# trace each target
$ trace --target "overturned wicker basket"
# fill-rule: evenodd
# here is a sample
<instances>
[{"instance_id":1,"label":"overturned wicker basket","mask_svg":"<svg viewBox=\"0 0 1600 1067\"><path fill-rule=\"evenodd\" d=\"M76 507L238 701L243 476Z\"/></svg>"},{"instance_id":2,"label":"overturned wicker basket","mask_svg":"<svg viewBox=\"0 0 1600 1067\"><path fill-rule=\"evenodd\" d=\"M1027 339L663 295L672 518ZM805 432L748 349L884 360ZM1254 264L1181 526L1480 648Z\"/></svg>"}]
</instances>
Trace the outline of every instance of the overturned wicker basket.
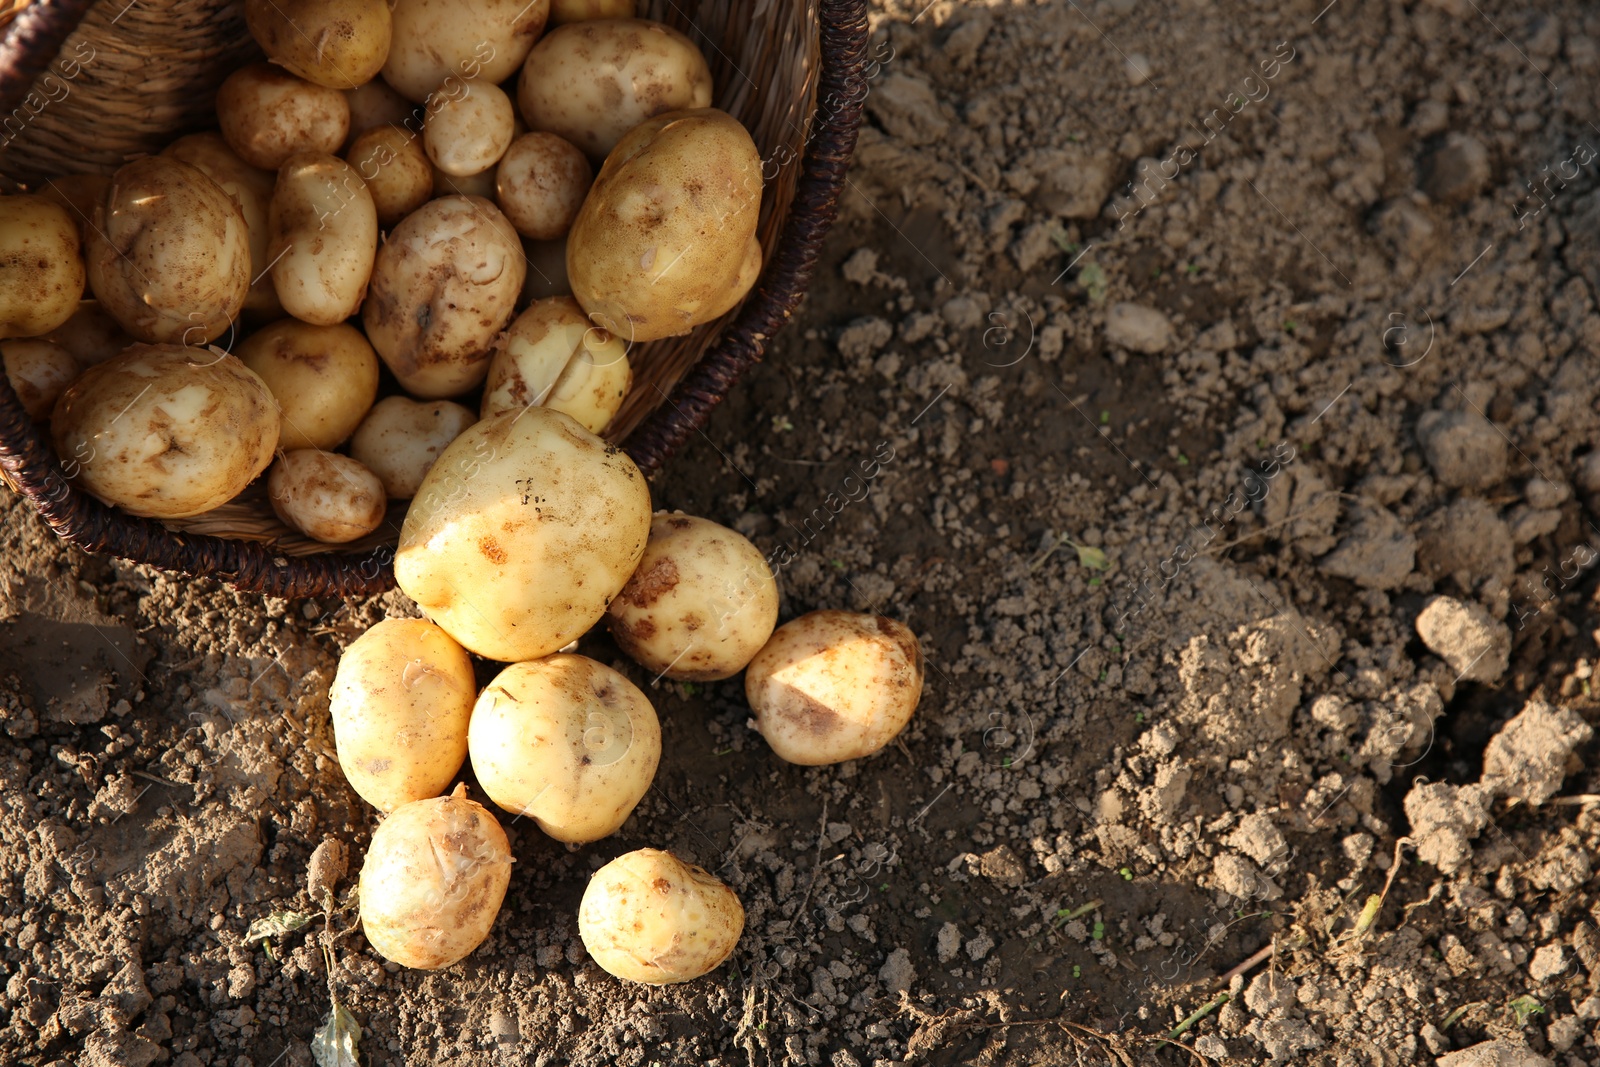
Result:
<instances>
[{"instance_id":1,"label":"overturned wicker basket","mask_svg":"<svg viewBox=\"0 0 1600 1067\"><path fill-rule=\"evenodd\" d=\"M635 373L634 387L608 433L651 474L699 427L790 315L806 287L824 236L832 223L865 98L866 0L658 0L641 0L640 15L671 24L697 40L711 65L717 91L714 104L742 120L760 148L768 178L758 232L766 255L762 277L740 308L688 335L639 346L629 354ZM26 185L73 173L110 172L131 157L158 151L175 136L213 124L212 96L226 74L261 55L245 29L241 0L0 0L0 178ZM181 525L129 516L80 491L60 472L50 447L0 373L0 477L28 498L61 538L85 550L229 582L244 590L284 597L377 593L393 586L392 542L339 552L297 536L278 523L260 491Z\"/></svg>"}]
</instances>

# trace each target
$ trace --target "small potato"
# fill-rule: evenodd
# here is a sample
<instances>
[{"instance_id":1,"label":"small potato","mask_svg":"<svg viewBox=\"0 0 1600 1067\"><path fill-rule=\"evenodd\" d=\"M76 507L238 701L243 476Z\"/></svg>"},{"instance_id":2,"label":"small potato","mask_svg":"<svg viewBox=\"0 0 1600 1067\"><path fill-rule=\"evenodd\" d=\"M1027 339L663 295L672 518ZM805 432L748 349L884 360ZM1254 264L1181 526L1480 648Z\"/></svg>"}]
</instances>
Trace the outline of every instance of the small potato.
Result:
<instances>
[{"instance_id":1,"label":"small potato","mask_svg":"<svg viewBox=\"0 0 1600 1067\"><path fill-rule=\"evenodd\" d=\"M365 297L373 271L379 236L376 206L360 175L348 164L332 155L308 153L291 157L280 170L269 209L273 284L285 311L304 322L322 325L339 324L356 313Z\"/></svg>"},{"instance_id":2,"label":"small potato","mask_svg":"<svg viewBox=\"0 0 1600 1067\"><path fill-rule=\"evenodd\" d=\"M496 197L507 218L524 237L542 241L554 241L565 237L593 181L593 169L581 151L555 134L531 132L517 138L505 153L496 172Z\"/></svg>"},{"instance_id":3,"label":"small potato","mask_svg":"<svg viewBox=\"0 0 1600 1067\"><path fill-rule=\"evenodd\" d=\"M572 294L566 271L566 240L544 242L524 240L523 245L527 266L526 276L521 298L523 304L555 296L566 296Z\"/></svg>"},{"instance_id":4,"label":"small potato","mask_svg":"<svg viewBox=\"0 0 1600 1067\"><path fill-rule=\"evenodd\" d=\"M172 157L157 156L131 162L118 170L100 208L88 244L88 279L96 299L130 334L141 341L203 345L227 331L246 303L251 279L250 231L236 199L198 168Z\"/></svg>"},{"instance_id":5,"label":"small potato","mask_svg":"<svg viewBox=\"0 0 1600 1067\"><path fill-rule=\"evenodd\" d=\"M772 636L779 609L777 585L761 552L744 536L708 520L675 512L654 515L648 544L638 568L608 608L607 623L621 650L651 672L678 680L705 681L727 678L743 669Z\"/></svg>"},{"instance_id":6,"label":"small potato","mask_svg":"<svg viewBox=\"0 0 1600 1067\"><path fill-rule=\"evenodd\" d=\"M340 766L352 787L366 801L385 813L410 802L444 794L467 756L468 727L476 691L474 669L468 653L435 624L422 619L390 618L377 623L349 645L340 660L328 698Z\"/></svg>"},{"instance_id":7,"label":"small potato","mask_svg":"<svg viewBox=\"0 0 1600 1067\"><path fill-rule=\"evenodd\" d=\"M593 626L636 567L646 541L650 518L649 488L641 472L626 454L591 434L567 416L542 408L504 414L474 424L452 443L429 472L405 516L395 560L397 585L468 650L507 663L535 659L557 651Z\"/></svg>"},{"instance_id":8,"label":"small potato","mask_svg":"<svg viewBox=\"0 0 1600 1067\"><path fill-rule=\"evenodd\" d=\"M384 958L407 967L430 970L446 967L466 957L486 939L502 904L509 881L512 858L507 836L486 808L467 798L464 783L450 796L413 801L394 810L375 830L361 870L358 889L362 927L369 943Z\"/></svg>"},{"instance_id":9,"label":"small potato","mask_svg":"<svg viewBox=\"0 0 1600 1067\"><path fill-rule=\"evenodd\" d=\"M0 211L0 338L41 336L70 319L84 293L85 262L77 225L70 209L41 195L5 196Z\"/></svg>"},{"instance_id":10,"label":"small potato","mask_svg":"<svg viewBox=\"0 0 1600 1067\"><path fill-rule=\"evenodd\" d=\"M397 93L383 79L375 79L344 93L350 113L350 129L346 144L348 149L361 134L380 126L395 125L415 135L421 129L421 123L416 106Z\"/></svg>"},{"instance_id":11,"label":"small potato","mask_svg":"<svg viewBox=\"0 0 1600 1067\"><path fill-rule=\"evenodd\" d=\"M752 250L760 264L755 235L762 192L761 164L756 147L744 127L723 111L705 109L657 116L629 131L603 166L568 235L567 266L574 295L596 323L639 342L681 334L726 312L742 297L755 276L751 269Z\"/></svg>"},{"instance_id":12,"label":"small potato","mask_svg":"<svg viewBox=\"0 0 1600 1067\"><path fill-rule=\"evenodd\" d=\"M460 83L474 79L498 85L514 74L543 30L548 16L549 0L396 0L392 3L393 43L381 74L402 96L420 105L436 92L447 95L458 90Z\"/></svg>"},{"instance_id":13,"label":"small potato","mask_svg":"<svg viewBox=\"0 0 1600 1067\"><path fill-rule=\"evenodd\" d=\"M0 356L7 379L29 417L41 421L49 418L52 408L63 390L82 373L82 368L70 351L59 345L43 339L10 339L0 343Z\"/></svg>"},{"instance_id":14,"label":"small potato","mask_svg":"<svg viewBox=\"0 0 1600 1067\"><path fill-rule=\"evenodd\" d=\"M372 273L371 292L362 309L366 332L376 351L408 392L425 399L457 396L480 385L487 373L494 339L510 319L526 273L519 238L496 206L480 197L452 196L430 201L400 223L379 250Z\"/></svg>"},{"instance_id":15,"label":"small potato","mask_svg":"<svg viewBox=\"0 0 1600 1067\"><path fill-rule=\"evenodd\" d=\"M558 654L508 666L482 691L472 712L468 740L473 769L484 792L501 808L533 818L547 835L569 844L596 841L618 831L651 785L662 749L658 719L647 697L622 674L582 655Z\"/></svg>"},{"instance_id":16,"label":"small potato","mask_svg":"<svg viewBox=\"0 0 1600 1067\"><path fill-rule=\"evenodd\" d=\"M383 487L377 476L349 456L312 449L301 449L283 454L268 473L267 489L274 512L286 524L318 541L337 544L353 541L372 533L383 521L386 503Z\"/></svg>"},{"instance_id":17,"label":"small potato","mask_svg":"<svg viewBox=\"0 0 1600 1067\"><path fill-rule=\"evenodd\" d=\"M386 125L373 128L356 138L345 158L363 180L373 199L379 224L385 230L391 229L433 196L433 169L416 135L397 126Z\"/></svg>"},{"instance_id":18,"label":"small potato","mask_svg":"<svg viewBox=\"0 0 1600 1067\"><path fill-rule=\"evenodd\" d=\"M482 173L495 165L505 153L514 136L514 109L509 97L496 85L477 81L465 82L458 93L431 104L423 132L424 147L429 158L438 169L453 177L463 177Z\"/></svg>"},{"instance_id":19,"label":"small potato","mask_svg":"<svg viewBox=\"0 0 1600 1067\"><path fill-rule=\"evenodd\" d=\"M711 972L731 955L743 932L745 916L742 905L733 890L701 868L684 862L669 852L642 848L611 861L593 875L583 894L578 916L580 937L588 953L602 969L623 980L655 985L687 982Z\"/></svg>"},{"instance_id":20,"label":"small potato","mask_svg":"<svg viewBox=\"0 0 1600 1067\"><path fill-rule=\"evenodd\" d=\"M551 0L549 21L552 26L575 22L603 19L616 19L631 18L636 14L635 0Z\"/></svg>"},{"instance_id":21,"label":"small potato","mask_svg":"<svg viewBox=\"0 0 1600 1067\"><path fill-rule=\"evenodd\" d=\"M476 175L462 176L452 176L432 165L430 160L433 178L433 197L438 198L449 196L471 196L491 200L495 197L497 168L493 167Z\"/></svg>"},{"instance_id":22,"label":"small potato","mask_svg":"<svg viewBox=\"0 0 1600 1067\"><path fill-rule=\"evenodd\" d=\"M882 616L826 610L808 613L780 627L750 663L745 678L746 696L754 712L754 725L781 759L800 765L825 765L860 758L878 751L904 729L921 697L924 667L917 638L906 625Z\"/></svg>"},{"instance_id":23,"label":"small potato","mask_svg":"<svg viewBox=\"0 0 1600 1067\"><path fill-rule=\"evenodd\" d=\"M538 405L569 415L592 433L600 433L619 409L631 382L626 345L603 329L593 326L575 300L569 297L556 297L536 302L519 315L500 340L489 371L480 408L481 417Z\"/></svg>"},{"instance_id":24,"label":"small potato","mask_svg":"<svg viewBox=\"0 0 1600 1067\"><path fill-rule=\"evenodd\" d=\"M688 36L660 23L642 19L626 18L576 22L556 28L535 45L524 64L518 87L518 102L523 117L531 130L555 133L578 147L596 161L604 160L627 131L643 122L668 111L708 108L712 100L712 77L704 57Z\"/></svg>"},{"instance_id":25,"label":"small potato","mask_svg":"<svg viewBox=\"0 0 1600 1067\"><path fill-rule=\"evenodd\" d=\"M336 153L345 140L350 122L348 102L338 90L314 84L264 62L242 67L227 78L218 90L216 108L221 134L237 155L250 165L271 171L277 171L291 156L301 152Z\"/></svg>"},{"instance_id":26,"label":"small potato","mask_svg":"<svg viewBox=\"0 0 1600 1067\"><path fill-rule=\"evenodd\" d=\"M282 319L245 338L236 351L239 358L266 383L280 406L282 425L278 447L283 450L331 449L345 441L362 421L376 398L379 378L378 359L362 333L346 323L321 327L293 319Z\"/></svg>"},{"instance_id":27,"label":"small potato","mask_svg":"<svg viewBox=\"0 0 1600 1067\"><path fill-rule=\"evenodd\" d=\"M234 356L175 345L136 345L115 358L89 369L62 393L50 417L53 443L64 472L97 497L134 515L167 519L193 516L222 504L242 491L271 461L279 433L278 407L266 385Z\"/></svg>"},{"instance_id":28,"label":"small potato","mask_svg":"<svg viewBox=\"0 0 1600 1067\"><path fill-rule=\"evenodd\" d=\"M208 131L179 138L163 150L163 154L190 164L203 172L228 193L240 208L248 227L251 259L251 283L243 309L261 318L276 318L283 314L270 274L268 213L275 180L274 173L250 166L237 156L218 132Z\"/></svg>"},{"instance_id":29,"label":"small potato","mask_svg":"<svg viewBox=\"0 0 1600 1067\"><path fill-rule=\"evenodd\" d=\"M136 341L94 299L79 302L71 318L43 337L69 350L81 366L88 367L101 363L119 354Z\"/></svg>"},{"instance_id":30,"label":"small potato","mask_svg":"<svg viewBox=\"0 0 1600 1067\"><path fill-rule=\"evenodd\" d=\"M366 83L379 73L391 46L391 21L387 0L245 0L245 16L248 29L270 59L301 78L332 89L349 90Z\"/></svg>"},{"instance_id":31,"label":"small potato","mask_svg":"<svg viewBox=\"0 0 1600 1067\"><path fill-rule=\"evenodd\" d=\"M378 476L389 498L410 499L415 495L428 470L447 446L477 419L470 409L450 401L416 401L394 395L375 404L350 439L350 454Z\"/></svg>"}]
</instances>

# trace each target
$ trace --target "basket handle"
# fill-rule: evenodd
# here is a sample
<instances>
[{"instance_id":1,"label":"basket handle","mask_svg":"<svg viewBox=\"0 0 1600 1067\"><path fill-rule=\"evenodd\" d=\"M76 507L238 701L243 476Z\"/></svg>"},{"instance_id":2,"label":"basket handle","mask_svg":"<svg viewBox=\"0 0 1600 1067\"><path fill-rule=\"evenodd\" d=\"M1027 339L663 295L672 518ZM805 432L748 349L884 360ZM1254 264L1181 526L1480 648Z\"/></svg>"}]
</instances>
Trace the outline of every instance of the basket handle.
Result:
<instances>
[{"instance_id":1,"label":"basket handle","mask_svg":"<svg viewBox=\"0 0 1600 1067\"><path fill-rule=\"evenodd\" d=\"M0 115L10 115L22 104L38 77L44 73L59 54L67 38L78 26L96 0L35 0L18 13L8 29L0 30Z\"/></svg>"}]
</instances>

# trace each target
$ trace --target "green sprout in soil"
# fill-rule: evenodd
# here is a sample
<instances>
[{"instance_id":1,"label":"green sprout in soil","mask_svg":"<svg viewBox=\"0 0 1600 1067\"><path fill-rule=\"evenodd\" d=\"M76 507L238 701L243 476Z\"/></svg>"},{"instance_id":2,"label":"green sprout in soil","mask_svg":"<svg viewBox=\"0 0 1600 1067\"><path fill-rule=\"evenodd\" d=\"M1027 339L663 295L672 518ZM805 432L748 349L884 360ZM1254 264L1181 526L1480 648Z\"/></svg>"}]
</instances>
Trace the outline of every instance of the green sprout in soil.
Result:
<instances>
[{"instance_id":1,"label":"green sprout in soil","mask_svg":"<svg viewBox=\"0 0 1600 1067\"><path fill-rule=\"evenodd\" d=\"M1072 976L1075 980L1081 978L1081 966L1074 964L1072 970Z\"/></svg>"},{"instance_id":2,"label":"green sprout in soil","mask_svg":"<svg viewBox=\"0 0 1600 1067\"><path fill-rule=\"evenodd\" d=\"M842 571L846 568L845 562L839 559L831 559L830 564L835 570Z\"/></svg>"},{"instance_id":3,"label":"green sprout in soil","mask_svg":"<svg viewBox=\"0 0 1600 1067\"><path fill-rule=\"evenodd\" d=\"M1100 414L1100 423L1103 425L1108 425L1111 418L1111 414L1109 410L1103 410Z\"/></svg>"},{"instance_id":4,"label":"green sprout in soil","mask_svg":"<svg viewBox=\"0 0 1600 1067\"><path fill-rule=\"evenodd\" d=\"M773 429L777 432L782 433L794 430L794 424L784 415L773 416L771 421Z\"/></svg>"},{"instance_id":5,"label":"green sprout in soil","mask_svg":"<svg viewBox=\"0 0 1600 1067\"><path fill-rule=\"evenodd\" d=\"M726 748L718 750L714 750L713 755L717 757L721 757L731 753L735 750L730 746Z\"/></svg>"},{"instance_id":6,"label":"green sprout in soil","mask_svg":"<svg viewBox=\"0 0 1600 1067\"><path fill-rule=\"evenodd\" d=\"M1509 1002L1508 1007L1515 1013L1519 1027L1525 1025L1531 1017L1545 1012L1544 1006L1536 999L1530 995L1525 994Z\"/></svg>"},{"instance_id":7,"label":"green sprout in soil","mask_svg":"<svg viewBox=\"0 0 1600 1067\"><path fill-rule=\"evenodd\" d=\"M1109 286L1109 280L1104 269L1097 264L1089 263L1080 270L1077 279L1078 284L1085 292L1091 302L1098 304L1105 300Z\"/></svg>"},{"instance_id":8,"label":"green sprout in soil","mask_svg":"<svg viewBox=\"0 0 1600 1067\"><path fill-rule=\"evenodd\" d=\"M1094 911L1103 905L1103 900L1096 898L1074 909L1057 909L1057 926L1064 925L1068 922Z\"/></svg>"},{"instance_id":9,"label":"green sprout in soil","mask_svg":"<svg viewBox=\"0 0 1600 1067\"><path fill-rule=\"evenodd\" d=\"M685 682L681 684L685 696L692 697L696 695L697 691L697 687L692 682Z\"/></svg>"},{"instance_id":10,"label":"green sprout in soil","mask_svg":"<svg viewBox=\"0 0 1600 1067\"><path fill-rule=\"evenodd\" d=\"M1188 457L1184 453L1180 452L1178 455L1177 460L1178 465L1185 466L1189 465L1190 461Z\"/></svg>"},{"instance_id":11,"label":"green sprout in soil","mask_svg":"<svg viewBox=\"0 0 1600 1067\"><path fill-rule=\"evenodd\" d=\"M1192 276L1199 272L1200 268L1197 264L1191 263L1188 263L1185 268L1186 273Z\"/></svg>"},{"instance_id":12,"label":"green sprout in soil","mask_svg":"<svg viewBox=\"0 0 1600 1067\"><path fill-rule=\"evenodd\" d=\"M1048 238L1065 254L1072 255L1079 251L1080 245L1070 239L1067 233L1059 224L1050 227L1047 233Z\"/></svg>"},{"instance_id":13,"label":"green sprout in soil","mask_svg":"<svg viewBox=\"0 0 1600 1067\"><path fill-rule=\"evenodd\" d=\"M1136 722L1142 724L1145 720L1144 712L1142 710L1136 712L1134 717Z\"/></svg>"},{"instance_id":14,"label":"green sprout in soil","mask_svg":"<svg viewBox=\"0 0 1600 1067\"><path fill-rule=\"evenodd\" d=\"M1078 543L1069 536L1063 534L1050 540L1048 547L1030 563L1029 572L1033 572L1063 546L1070 546L1076 551L1080 565L1095 571L1104 571L1109 569L1112 564L1102 549Z\"/></svg>"},{"instance_id":15,"label":"green sprout in soil","mask_svg":"<svg viewBox=\"0 0 1600 1067\"><path fill-rule=\"evenodd\" d=\"M1123 867L1118 870L1118 874L1126 881L1132 881L1134 876L1134 875L1130 867Z\"/></svg>"},{"instance_id":16,"label":"green sprout in soil","mask_svg":"<svg viewBox=\"0 0 1600 1067\"><path fill-rule=\"evenodd\" d=\"M1091 939L1095 941L1100 941L1104 939L1105 929L1103 921L1096 921L1091 930Z\"/></svg>"},{"instance_id":17,"label":"green sprout in soil","mask_svg":"<svg viewBox=\"0 0 1600 1067\"><path fill-rule=\"evenodd\" d=\"M1298 324L1295 320L1291 319L1283 321L1283 329L1288 333L1293 334L1297 328Z\"/></svg>"},{"instance_id":18,"label":"green sprout in soil","mask_svg":"<svg viewBox=\"0 0 1600 1067\"><path fill-rule=\"evenodd\" d=\"M1483 1006L1484 1002L1473 1002L1459 1007L1446 1016L1440 1025L1441 1032L1447 1030L1462 1019L1466 1014L1474 1008Z\"/></svg>"}]
</instances>

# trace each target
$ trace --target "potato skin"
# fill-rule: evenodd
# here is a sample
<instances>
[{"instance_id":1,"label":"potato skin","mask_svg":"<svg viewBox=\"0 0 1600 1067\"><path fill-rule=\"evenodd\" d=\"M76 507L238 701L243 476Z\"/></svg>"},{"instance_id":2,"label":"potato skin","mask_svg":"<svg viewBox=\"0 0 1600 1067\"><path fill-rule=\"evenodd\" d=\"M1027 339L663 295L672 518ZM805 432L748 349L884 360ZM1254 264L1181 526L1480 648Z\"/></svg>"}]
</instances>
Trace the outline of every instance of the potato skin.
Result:
<instances>
[{"instance_id":1,"label":"potato skin","mask_svg":"<svg viewBox=\"0 0 1600 1067\"><path fill-rule=\"evenodd\" d=\"M344 157L365 183L373 199L380 226L389 230L431 198L433 190L432 167L416 135L398 126L380 125L363 132L354 141Z\"/></svg>"},{"instance_id":2,"label":"potato skin","mask_svg":"<svg viewBox=\"0 0 1600 1067\"><path fill-rule=\"evenodd\" d=\"M387 57L391 41L391 20L387 0L245 0L245 15L248 29L266 54L292 73L315 84L341 90L353 89L375 78Z\"/></svg>"},{"instance_id":3,"label":"potato skin","mask_svg":"<svg viewBox=\"0 0 1600 1067\"><path fill-rule=\"evenodd\" d=\"M251 279L250 235L246 218L234 198L200 169L174 158L159 155L131 162L117 171L99 209L88 243L88 275L91 289L103 308L135 339L155 343L204 344L226 332L245 304Z\"/></svg>"},{"instance_id":4,"label":"potato skin","mask_svg":"<svg viewBox=\"0 0 1600 1067\"><path fill-rule=\"evenodd\" d=\"M94 495L132 514L165 519L188 517L217 507L242 491L271 462L279 431L278 407L266 385L234 356L175 345L135 345L119 356L89 369L60 395L51 417L52 441L65 473Z\"/></svg>"},{"instance_id":5,"label":"potato skin","mask_svg":"<svg viewBox=\"0 0 1600 1067\"><path fill-rule=\"evenodd\" d=\"M566 236L593 182L594 171L585 155L575 146L554 134L534 131L516 138L502 157L496 171L496 199L509 220L523 237L540 241L560 240Z\"/></svg>"},{"instance_id":6,"label":"potato skin","mask_svg":"<svg viewBox=\"0 0 1600 1067\"><path fill-rule=\"evenodd\" d=\"M507 667L484 690L473 709L468 739L473 768L482 789L501 809L532 817L549 837L568 843L586 843L609 836L621 827L651 785L660 758L661 738L658 719L647 697L622 674L582 655L557 654Z\"/></svg>"},{"instance_id":7,"label":"potato skin","mask_svg":"<svg viewBox=\"0 0 1600 1067\"><path fill-rule=\"evenodd\" d=\"M394 396L378 401L351 437L350 454L378 476L391 499L411 499L416 493L425 475L447 446L477 419L470 409L450 401L415 401L405 397Z\"/></svg>"},{"instance_id":8,"label":"potato skin","mask_svg":"<svg viewBox=\"0 0 1600 1067\"><path fill-rule=\"evenodd\" d=\"M275 318L283 313L270 274L268 214L275 178L273 173L247 164L233 152L218 132L207 131L182 137L168 145L161 153L190 164L203 172L233 198L240 208L248 228L251 259L251 283L243 309L262 318Z\"/></svg>"},{"instance_id":9,"label":"potato skin","mask_svg":"<svg viewBox=\"0 0 1600 1067\"><path fill-rule=\"evenodd\" d=\"M384 820L373 834L358 882L362 928L370 944L382 957L410 968L431 970L449 966L471 954L489 934L509 884L512 859L506 834L485 807L467 798L463 784L449 797L430 798L400 806Z\"/></svg>"},{"instance_id":10,"label":"potato skin","mask_svg":"<svg viewBox=\"0 0 1600 1067\"><path fill-rule=\"evenodd\" d=\"M375 401L379 380L378 359L361 332L345 323L321 327L292 319L281 319L245 338L236 351L239 358L266 383L279 405L281 414L280 450L331 449L345 441L360 423Z\"/></svg>"},{"instance_id":11,"label":"potato skin","mask_svg":"<svg viewBox=\"0 0 1600 1067\"><path fill-rule=\"evenodd\" d=\"M414 133L420 129L421 122L414 105L396 92L383 79L375 79L344 93L350 113L350 126L346 150L362 134L379 126L393 125Z\"/></svg>"},{"instance_id":12,"label":"potato skin","mask_svg":"<svg viewBox=\"0 0 1600 1067\"><path fill-rule=\"evenodd\" d=\"M588 953L602 969L623 980L655 985L687 982L711 972L732 954L744 929L744 908L733 890L698 866L687 864L669 852L642 848L611 861L594 874L584 892L578 915L580 936Z\"/></svg>"},{"instance_id":13,"label":"potato skin","mask_svg":"<svg viewBox=\"0 0 1600 1067\"><path fill-rule=\"evenodd\" d=\"M293 155L280 169L269 210L271 277L285 312L305 322L334 326L355 314L364 299L374 267L379 235L376 206L364 182L352 167L336 156L314 153Z\"/></svg>"},{"instance_id":14,"label":"potato skin","mask_svg":"<svg viewBox=\"0 0 1600 1067\"><path fill-rule=\"evenodd\" d=\"M592 433L601 433L620 407L632 382L625 343L592 324L572 297L555 297L534 302L523 311L497 342L480 405L481 417L522 409L537 404L569 415Z\"/></svg>"},{"instance_id":15,"label":"potato skin","mask_svg":"<svg viewBox=\"0 0 1600 1067\"><path fill-rule=\"evenodd\" d=\"M27 414L36 421L48 418L55 403L63 390L82 373L82 368L72 353L62 346L46 340L17 338L0 342L0 358L7 378Z\"/></svg>"},{"instance_id":16,"label":"potato skin","mask_svg":"<svg viewBox=\"0 0 1600 1067\"><path fill-rule=\"evenodd\" d=\"M557 651L595 624L634 569L644 549L650 518L649 489L641 472L627 455L591 434L567 416L539 407L480 420L455 440L428 472L404 520L395 562L396 582L424 611L470 651L508 663L535 659Z\"/></svg>"},{"instance_id":17,"label":"potato skin","mask_svg":"<svg viewBox=\"0 0 1600 1067\"><path fill-rule=\"evenodd\" d=\"M377 623L349 645L341 657L328 698L338 758L346 779L363 799L385 813L413 801L443 795L459 771L468 753L468 729L476 688L472 661L465 650L436 625L423 619L391 618Z\"/></svg>"},{"instance_id":18,"label":"potato skin","mask_svg":"<svg viewBox=\"0 0 1600 1067\"><path fill-rule=\"evenodd\" d=\"M323 543L347 543L372 533L383 521L386 505L385 491L377 476L349 456L307 448L281 454L268 473L267 488L272 509L284 523Z\"/></svg>"},{"instance_id":19,"label":"potato skin","mask_svg":"<svg viewBox=\"0 0 1600 1067\"><path fill-rule=\"evenodd\" d=\"M551 0L549 16L549 21L552 26L587 20L632 18L636 11L636 0Z\"/></svg>"},{"instance_id":20,"label":"potato skin","mask_svg":"<svg viewBox=\"0 0 1600 1067\"><path fill-rule=\"evenodd\" d=\"M392 4L393 41L382 71L383 78L404 97L420 105L435 91L448 93L463 82L474 79L498 85L514 74L543 30L548 17L548 0L396 0Z\"/></svg>"},{"instance_id":21,"label":"potato skin","mask_svg":"<svg viewBox=\"0 0 1600 1067\"><path fill-rule=\"evenodd\" d=\"M242 67L227 78L218 90L216 109L222 136L238 156L252 166L276 172L291 156L301 152L336 153L347 137L350 119L348 102L339 90L317 85L271 65L260 63Z\"/></svg>"},{"instance_id":22,"label":"potato skin","mask_svg":"<svg viewBox=\"0 0 1600 1067\"><path fill-rule=\"evenodd\" d=\"M567 268L573 294L596 322L624 337L640 342L681 334L722 314L740 299L760 209L762 184L760 159L753 141L737 120L715 108L662 114L630 130L605 162L568 235Z\"/></svg>"},{"instance_id":23,"label":"potato skin","mask_svg":"<svg viewBox=\"0 0 1600 1067\"><path fill-rule=\"evenodd\" d=\"M509 97L496 85L475 81L465 83L457 94L430 102L423 133L424 147L434 166L449 176L462 177L480 174L494 166L505 153L514 138L515 112Z\"/></svg>"},{"instance_id":24,"label":"potato skin","mask_svg":"<svg viewBox=\"0 0 1600 1067\"><path fill-rule=\"evenodd\" d=\"M114 357L136 342L104 308L97 300L84 300L79 302L72 316L64 323L43 337L69 350L83 367L93 366Z\"/></svg>"},{"instance_id":25,"label":"potato skin","mask_svg":"<svg viewBox=\"0 0 1600 1067\"><path fill-rule=\"evenodd\" d=\"M754 712L754 725L781 759L801 765L824 765L860 758L878 751L904 729L920 699L923 685L923 660L916 637L906 625L882 616L826 610L808 613L780 627L750 663L745 678L746 696Z\"/></svg>"}]
</instances>

